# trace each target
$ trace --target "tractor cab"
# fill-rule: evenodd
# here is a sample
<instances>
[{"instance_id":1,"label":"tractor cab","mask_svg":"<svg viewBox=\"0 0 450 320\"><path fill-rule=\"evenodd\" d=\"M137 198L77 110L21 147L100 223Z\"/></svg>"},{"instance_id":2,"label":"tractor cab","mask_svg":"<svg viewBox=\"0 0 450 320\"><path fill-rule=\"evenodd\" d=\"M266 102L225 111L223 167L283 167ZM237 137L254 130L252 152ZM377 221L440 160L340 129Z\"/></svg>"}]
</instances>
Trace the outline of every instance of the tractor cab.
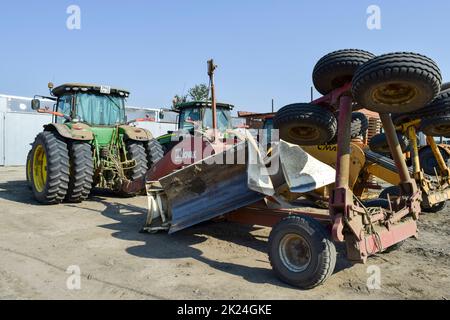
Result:
<instances>
[{"instance_id":1,"label":"tractor cab","mask_svg":"<svg viewBox=\"0 0 450 320\"><path fill-rule=\"evenodd\" d=\"M212 119L212 106L211 102L200 102L189 102L176 105L174 108L179 114L178 121L178 129L189 130L196 128L207 130L213 128ZM217 103L217 123L219 131L225 131L232 128L231 110L235 107L231 105L222 103Z\"/></svg>"},{"instance_id":2,"label":"tractor cab","mask_svg":"<svg viewBox=\"0 0 450 320\"><path fill-rule=\"evenodd\" d=\"M128 91L120 89L115 89L108 86L103 86L80 84L66 84L53 88L50 86L51 94L56 97L55 112L63 115L63 117L55 117L54 122L59 123L74 122L78 122L86 124L90 126L103 126L107 127L119 125L126 123L125 102L129 95Z\"/></svg>"}]
</instances>

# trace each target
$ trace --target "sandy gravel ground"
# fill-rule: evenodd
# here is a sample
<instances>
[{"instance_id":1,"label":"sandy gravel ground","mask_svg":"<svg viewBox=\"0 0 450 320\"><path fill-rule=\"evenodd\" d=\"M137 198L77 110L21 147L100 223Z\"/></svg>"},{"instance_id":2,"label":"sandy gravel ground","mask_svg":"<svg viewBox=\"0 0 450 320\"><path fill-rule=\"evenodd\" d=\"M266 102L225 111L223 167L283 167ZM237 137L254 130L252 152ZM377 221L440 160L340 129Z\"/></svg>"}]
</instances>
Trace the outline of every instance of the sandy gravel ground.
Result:
<instances>
[{"instance_id":1,"label":"sandy gravel ground","mask_svg":"<svg viewBox=\"0 0 450 320\"><path fill-rule=\"evenodd\" d=\"M266 252L269 229L247 227L225 222L203 224L171 236L165 234L151 235L138 233L144 220L146 201L145 197L122 199L97 191L89 201L81 204L66 204L48 207L36 204L26 185L23 168L0 168L0 299L228 299L446 299L450 298L450 244L449 209L440 213L423 215L420 224L420 240L409 239L398 251L371 257L367 265L350 265L340 253L334 275L322 286L308 291L294 289L277 280L271 271ZM381 289L369 290L366 285L369 265L379 266L381 273ZM69 266L78 266L81 271L81 290L68 290L67 283Z\"/></svg>"}]
</instances>

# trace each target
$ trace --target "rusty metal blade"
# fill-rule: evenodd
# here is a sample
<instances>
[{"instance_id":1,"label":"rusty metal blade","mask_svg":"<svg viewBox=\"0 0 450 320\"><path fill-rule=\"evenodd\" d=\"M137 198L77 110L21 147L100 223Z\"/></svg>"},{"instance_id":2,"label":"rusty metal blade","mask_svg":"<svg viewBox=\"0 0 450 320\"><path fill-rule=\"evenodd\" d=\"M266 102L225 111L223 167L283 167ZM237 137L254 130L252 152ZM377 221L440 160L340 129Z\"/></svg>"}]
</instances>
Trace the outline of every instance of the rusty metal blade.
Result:
<instances>
[{"instance_id":1,"label":"rusty metal blade","mask_svg":"<svg viewBox=\"0 0 450 320\"><path fill-rule=\"evenodd\" d=\"M226 155L246 148L246 143L241 143L220 154L212 156L201 161L160 179L160 182L167 196L172 223L169 233L173 233L184 229L202 222L207 221L240 208L254 203L263 199L264 195L254 191L248 187L247 164L220 164Z\"/></svg>"}]
</instances>

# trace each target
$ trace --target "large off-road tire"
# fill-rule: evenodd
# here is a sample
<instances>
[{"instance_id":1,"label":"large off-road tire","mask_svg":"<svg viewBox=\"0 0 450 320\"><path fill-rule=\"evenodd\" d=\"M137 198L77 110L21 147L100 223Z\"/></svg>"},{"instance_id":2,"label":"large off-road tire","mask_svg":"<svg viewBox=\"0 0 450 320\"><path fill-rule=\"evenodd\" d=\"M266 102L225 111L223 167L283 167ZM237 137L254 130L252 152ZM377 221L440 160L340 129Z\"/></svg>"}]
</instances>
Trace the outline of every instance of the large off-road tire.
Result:
<instances>
[{"instance_id":1,"label":"large off-road tire","mask_svg":"<svg viewBox=\"0 0 450 320\"><path fill-rule=\"evenodd\" d=\"M331 240L328 233L322 225L312 218L300 216L290 216L285 218L272 229L269 239L269 258L272 268L279 279L290 285L304 289L309 289L320 285L326 281L329 276L333 273L336 263L336 249L334 244Z\"/></svg>"},{"instance_id":2,"label":"large off-road tire","mask_svg":"<svg viewBox=\"0 0 450 320\"><path fill-rule=\"evenodd\" d=\"M313 79L314 85L318 92L324 95L328 94L333 90L351 82L356 71L361 65L375 57L372 53L366 51L353 49L345 49L343 50L339 50L328 54L321 58L316 65L313 72Z\"/></svg>"},{"instance_id":3,"label":"large off-road tire","mask_svg":"<svg viewBox=\"0 0 450 320\"><path fill-rule=\"evenodd\" d=\"M421 122L420 129L425 135L435 137L442 137L440 136L449 137L450 135L450 112L449 114L438 116L423 119Z\"/></svg>"},{"instance_id":4,"label":"large off-road tire","mask_svg":"<svg viewBox=\"0 0 450 320\"><path fill-rule=\"evenodd\" d=\"M390 151L386 135L385 133L381 133L376 135L372 137L369 143L369 147L371 151L378 153L383 155L390 154ZM399 133L397 133L397 135L401 148L403 152L407 152L408 150L409 144L409 140L403 135Z\"/></svg>"},{"instance_id":5,"label":"large off-road tire","mask_svg":"<svg viewBox=\"0 0 450 320\"><path fill-rule=\"evenodd\" d=\"M274 119L274 128L279 130L280 138L290 143L304 146L319 145L324 144L331 140L335 135L337 130L337 121L334 115L329 111L318 106L304 103L299 103L286 106L278 111Z\"/></svg>"},{"instance_id":6,"label":"large off-road tire","mask_svg":"<svg viewBox=\"0 0 450 320\"><path fill-rule=\"evenodd\" d=\"M422 207L422 210L425 212L432 213L436 213L441 211L447 208L447 201L443 201L431 207Z\"/></svg>"},{"instance_id":7,"label":"large off-road tire","mask_svg":"<svg viewBox=\"0 0 450 320\"><path fill-rule=\"evenodd\" d=\"M446 82L442 84L441 87L441 91L444 91L450 89L450 82Z\"/></svg>"},{"instance_id":8,"label":"large off-road tire","mask_svg":"<svg viewBox=\"0 0 450 320\"><path fill-rule=\"evenodd\" d=\"M73 141L69 143L70 171L69 185L66 197L66 201L74 203L85 201L89 196L93 185L94 165L93 156L91 145L86 142Z\"/></svg>"},{"instance_id":9,"label":"large off-road tire","mask_svg":"<svg viewBox=\"0 0 450 320\"><path fill-rule=\"evenodd\" d=\"M33 181L32 180L32 149L28 152L26 162L26 178L27 184L30 190L32 190L32 185Z\"/></svg>"},{"instance_id":10,"label":"large off-road tire","mask_svg":"<svg viewBox=\"0 0 450 320\"><path fill-rule=\"evenodd\" d=\"M421 148L419 152L419 157L420 165L426 175L436 176L436 171L439 175L440 171L439 166L431 148L431 147L427 146L422 148ZM450 157L448 153L444 150L440 148L439 149L441 154L444 159L445 163L450 166Z\"/></svg>"},{"instance_id":11,"label":"large off-road tire","mask_svg":"<svg viewBox=\"0 0 450 320\"><path fill-rule=\"evenodd\" d=\"M162 145L156 139L152 139L146 143L145 144L146 153L147 157L147 166L149 169L163 158L165 153Z\"/></svg>"},{"instance_id":12,"label":"large off-road tire","mask_svg":"<svg viewBox=\"0 0 450 320\"><path fill-rule=\"evenodd\" d=\"M126 142L127 156L128 160L136 160L136 164L132 169L125 170L125 174L128 180L133 181L145 176L148 169L146 149L145 148L144 143L130 140ZM126 193L120 190L117 194L123 197L132 197L136 195L135 193Z\"/></svg>"},{"instance_id":13,"label":"large off-road tire","mask_svg":"<svg viewBox=\"0 0 450 320\"><path fill-rule=\"evenodd\" d=\"M40 203L48 205L61 203L64 199L67 193L69 181L69 154L67 144L62 137L55 132L44 131L38 135L33 145L32 154L32 166L31 171L32 175L32 189L35 197Z\"/></svg>"},{"instance_id":14,"label":"large off-road tire","mask_svg":"<svg viewBox=\"0 0 450 320\"><path fill-rule=\"evenodd\" d=\"M356 72L353 79L353 86L352 90L354 98L358 104L365 106L369 110L382 113L390 113L395 112L400 113L409 112L420 109L432 101L440 91L442 79L440 70L434 61L427 57L415 53L401 52L379 56L363 64Z\"/></svg>"}]
</instances>

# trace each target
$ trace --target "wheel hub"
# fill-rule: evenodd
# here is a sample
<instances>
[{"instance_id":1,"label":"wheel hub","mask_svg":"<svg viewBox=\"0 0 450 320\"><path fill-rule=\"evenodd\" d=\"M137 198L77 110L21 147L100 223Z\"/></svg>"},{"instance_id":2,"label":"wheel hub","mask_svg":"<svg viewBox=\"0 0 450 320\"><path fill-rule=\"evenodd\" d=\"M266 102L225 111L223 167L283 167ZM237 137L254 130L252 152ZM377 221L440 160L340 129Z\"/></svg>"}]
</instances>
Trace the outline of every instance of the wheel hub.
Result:
<instances>
[{"instance_id":1,"label":"wheel hub","mask_svg":"<svg viewBox=\"0 0 450 320\"><path fill-rule=\"evenodd\" d=\"M292 139L297 140L299 139L305 141L312 141L316 140L320 137L320 133L318 129L316 128L304 126L298 126L293 128L289 130L289 135Z\"/></svg>"},{"instance_id":2,"label":"wheel hub","mask_svg":"<svg viewBox=\"0 0 450 320\"><path fill-rule=\"evenodd\" d=\"M379 103L389 105L398 105L407 104L411 102L417 95L417 89L409 84L407 83L392 83L383 85L375 89L372 96L373 100Z\"/></svg>"},{"instance_id":3,"label":"wheel hub","mask_svg":"<svg viewBox=\"0 0 450 320\"><path fill-rule=\"evenodd\" d=\"M47 159L45 150L42 145L38 145L34 151L33 164L33 179L35 188L37 192L43 192L47 181Z\"/></svg>"},{"instance_id":4,"label":"wheel hub","mask_svg":"<svg viewBox=\"0 0 450 320\"><path fill-rule=\"evenodd\" d=\"M311 262L311 249L309 244L304 238L297 234L286 234L282 239L280 243L279 250L280 257L283 264L287 269L293 272L302 272L307 269Z\"/></svg>"}]
</instances>

